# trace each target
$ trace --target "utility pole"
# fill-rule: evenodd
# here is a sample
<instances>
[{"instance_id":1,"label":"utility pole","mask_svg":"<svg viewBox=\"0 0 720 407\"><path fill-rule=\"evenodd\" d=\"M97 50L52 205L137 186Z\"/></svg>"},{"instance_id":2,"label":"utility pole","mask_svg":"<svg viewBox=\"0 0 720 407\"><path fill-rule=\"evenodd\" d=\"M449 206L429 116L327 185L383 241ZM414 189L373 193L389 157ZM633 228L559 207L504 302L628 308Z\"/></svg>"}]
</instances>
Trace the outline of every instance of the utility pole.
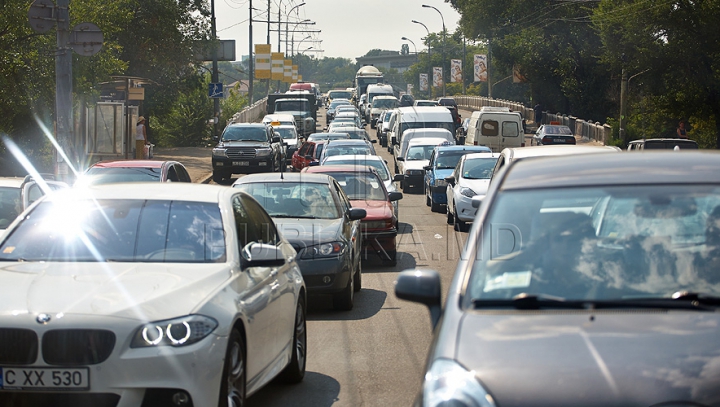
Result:
<instances>
[{"instance_id":1,"label":"utility pole","mask_svg":"<svg viewBox=\"0 0 720 407\"><path fill-rule=\"evenodd\" d=\"M488 39L487 48L487 65L486 69L487 73L488 91L488 98L492 99L492 92L491 71L490 67L491 65L491 39Z\"/></svg>"},{"instance_id":2,"label":"utility pole","mask_svg":"<svg viewBox=\"0 0 720 407\"><path fill-rule=\"evenodd\" d=\"M219 82L218 65L217 54L218 48L217 43L215 9L215 1L211 0L211 33L213 45L212 46L212 83L215 84ZM213 109L214 114L213 118L214 122L213 134L214 138L219 136L219 127L220 103L219 98L215 97L213 98L214 110Z\"/></svg>"},{"instance_id":3,"label":"utility pole","mask_svg":"<svg viewBox=\"0 0 720 407\"><path fill-rule=\"evenodd\" d=\"M623 67L621 77L620 105L619 131L619 138L624 142L622 143L627 144L626 136L624 127L625 123L626 105L627 84L628 80L626 71Z\"/></svg>"},{"instance_id":4,"label":"utility pole","mask_svg":"<svg viewBox=\"0 0 720 407\"><path fill-rule=\"evenodd\" d=\"M253 31L252 24L253 20L252 16L253 8L252 4L252 0L249 0L249 60L248 58L249 66L248 93L249 99L249 105L253 105L253 92L254 70L253 45Z\"/></svg>"},{"instance_id":5,"label":"utility pole","mask_svg":"<svg viewBox=\"0 0 720 407\"><path fill-rule=\"evenodd\" d=\"M69 175L69 165L74 165L78 163L69 163L65 160L76 160L76 154L75 149L71 142L73 131L72 84L72 51L70 47L69 0L57 0L56 4L57 20L57 32L56 36L57 46L56 69L56 133L57 139L65 158L58 154L56 160L56 175L65 182Z\"/></svg>"}]
</instances>

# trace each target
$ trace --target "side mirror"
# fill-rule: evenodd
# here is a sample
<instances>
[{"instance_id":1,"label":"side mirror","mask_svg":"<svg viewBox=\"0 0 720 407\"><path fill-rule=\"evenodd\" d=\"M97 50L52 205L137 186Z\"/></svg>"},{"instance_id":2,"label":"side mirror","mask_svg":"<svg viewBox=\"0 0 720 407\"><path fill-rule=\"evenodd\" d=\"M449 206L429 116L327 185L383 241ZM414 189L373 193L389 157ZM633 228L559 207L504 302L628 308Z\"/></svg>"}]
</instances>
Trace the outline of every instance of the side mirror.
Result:
<instances>
[{"instance_id":1,"label":"side mirror","mask_svg":"<svg viewBox=\"0 0 720 407\"><path fill-rule=\"evenodd\" d=\"M389 201L391 201L391 202L400 200L403 198L403 194L400 192L389 192Z\"/></svg>"},{"instance_id":2,"label":"side mirror","mask_svg":"<svg viewBox=\"0 0 720 407\"><path fill-rule=\"evenodd\" d=\"M359 220L364 218L368 215L367 214L366 210L361 208L350 208L346 213L347 217L351 220Z\"/></svg>"},{"instance_id":3,"label":"side mirror","mask_svg":"<svg viewBox=\"0 0 720 407\"><path fill-rule=\"evenodd\" d=\"M453 186L455 185L455 177L453 176L447 176L449 177L445 177L445 181L449 184Z\"/></svg>"},{"instance_id":4,"label":"side mirror","mask_svg":"<svg viewBox=\"0 0 720 407\"><path fill-rule=\"evenodd\" d=\"M271 140L273 144L274 143L280 143L281 141L281 137L279 136L273 136Z\"/></svg>"},{"instance_id":5,"label":"side mirror","mask_svg":"<svg viewBox=\"0 0 720 407\"><path fill-rule=\"evenodd\" d=\"M395 174L393 178L394 183L395 182L399 181L403 181L405 178L404 174Z\"/></svg>"},{"instance_id":6,"label":"side mirror","mask_svg":"<svg viewBox=\"0 0 720 407\"><path fill-rule=\"evenodd\" d=\"M405 158L403 157L397 157L397 161L405 161Z\"/></svg>"},{"instance_id":7,"label":"side mirror","mask_svg":"<svg viewBox=\"0 0 720 407\"><path fill-rule=\"evenodd\" d=\"M269 267L282 266L285 262L283 254L280 248L274 245L252 242L242 248L241 253L242 258L247 261L247 267Z\"/></svg>"},{"instance_id":8,"label":"side mirror","mask_svg":"<svg viewBox=\"0 0 720 407\"><path fill-rule=\"evenodd\" d=\"M318 161L312 161L307 165L310 166L319 166L320 164L320 162Z\"/></svg>"},{"instance_id":9,"label":"side mirror","mask_svg":"<svg viewBox=\"0 0 720 407\"><path fill-rule=\"evenodd\" d=\"M430 165L426 165L428 166L424 166L423 168L425 171L429 171L432 170L432 166Z\"/></svg>"},{"instance_id":10,"label":"side mirror","mask_svg":"<svg viewBox=\"0 0 720 407\"><path fill-rule=\"evenodd\" d=\"M395 284L395 295L401 299L426 305L429 309L431 316L431 323L434 330L439 320L442 310L441 305L441 282L439 274L435 271L431 270L408 270L401 272Z\"/></svg>"},{"instance_id":11,"label":"side mirror","mask_svg":"<svg viewBox=\"0 0 720 407\"><path fill-rule=\"evenodd\" d=\"M218 142L220 138L218 137L220 136L213 136L212 139L213 141Z\"/></svg>"}]
</instances>

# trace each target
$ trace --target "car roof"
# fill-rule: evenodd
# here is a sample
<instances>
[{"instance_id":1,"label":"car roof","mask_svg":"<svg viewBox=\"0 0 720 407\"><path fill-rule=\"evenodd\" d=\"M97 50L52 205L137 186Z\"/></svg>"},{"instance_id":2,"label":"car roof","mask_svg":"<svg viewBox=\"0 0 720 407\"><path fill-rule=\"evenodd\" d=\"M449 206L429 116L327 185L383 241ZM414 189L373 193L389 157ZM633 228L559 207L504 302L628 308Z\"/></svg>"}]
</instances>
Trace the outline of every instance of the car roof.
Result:
<instances>
[{"instance_id":1,"label":"car roof","mask_svg":"<svg viewBox=\"0 0 720 407\"><path fill-rule=\"evenodd\" d=\"M232 123L227 126L229 127L255 127L266 128L268 124L262 123Z\"/></svg>"},{"instance_id":2,"label":"car roof","mask_svg":"<svg viewBox=\"0 0 720 407\"><path fill-rule=\"evenodd\" d=\"M326 184L330 182L330 176L325 174L315 173L312 174L296 172L287 172L283 173L261 173L249 174L239 178L235 181L233 185L248 183L280 182L289 182L294 183L298 182L309 183L319 183Z\"/></svg>"},{"instance_id":3,"label":"car roof","mask_svg":"<svg viewBox=\"0 0 720 407\"><path fill-rule=\"evenodd\" d=\"M263 119L264 120L270 119L269 120L269 121L273 121L279 119L287 119L294 120L294 116L292 114L278 113L274 113L270 114L266 114Z\"/></svg>"},{"instance_id":4,"label":"car roof","mask_svg":"<svg viewBox=\"0 0 720 407\"><path fill-rule=\"evenodd\" d=\"M412 134L441 134L446 135L448 134L453 135L450 131L446 129L436 128L418 128L414 129L408 129L403 132L403 137Z\"/></svg>"},{"instance_id":5,"label":"car roof","mask_svg":"<svg viewBox=\"0 0 720 407\"><path fill-rule=\"evenodd\" d=\"M630 143L637 143L658 142L675 142L696 143L696 141L688 139L672 138L648 138L646 139L631 140Z\"/></svg>"},{"instance_id":6,"label":"car roof","mask_svg":"<svg viewBox=\"0 0 720 407\"><path fill-rule=\"evenodd\" d=\"M610 146L594 146L572 145L550 145L548 146L533 146L506 148L501 152L512 160L530 157L568 155L594 153L599 153L622 152L618 147Z\"/></svg>"},{"instance_id":7,"label":"car roof","mask_svg":"<svg viewBox=\"0 0 720 407\"><path fill-rule=\"evenodd\" d=\"M479 152L469 153L462 156L461 159L465 160L469 159L478 158L498 158L500 154L499 153L495 153L491 151L487 151L489 152Z\"/></svg>"},{"instance_id":8,"label":"car roof","mask_svg":"<svg viewBox=\"0 0 720 407\"><path fill-rule=\"evenodd\" d=\"M364 139L335 139L337 140L332 140L331 139L328 145L341 145L345 146L350 145L358 145L367 146L371 144L368 140Z\"/></svg>"},{"instance_id":9,"label":"car roof","mask_svg":"<svg viewBox=\"0 0 720 407\"><path fill-rule=\"evenodd\" d=\"M436 145L448 141L444 138L430 137L421 137L419 138L414 138L408 141L408 149L410 146L421 145L425 146L428 145Z\"/></svg>"},{"instance_id":10,"label":"car roof","mask_svg":"<svg viewBox=\"0 0 720 407\"><path fill-rule=\"evenodd\" d=\"M24 178L22 177L0 177L0 187L7 187L20 188L24 182Z\"/></svg>"},{"instance_id":11,"label":"car roof","mask_svg":"<svg viewBox=\"0 0 720 407\"><path fill-rule=\"evenodd\" d=\"M647 151L642 153L600 154L588 154L580 156L568 156L520 160L510 167L502 183L502 189L521 189L530 188L596 186L603 185L660 185L702 183L720 184L717 175L720 171L720 154L714 151L690 151L676 152L668 150L665 151Z\"/></svg>"},{"instance_id":12,"label":"car roof","mask_svg":"<svg viewBox=\"0 0 720 407\"><path fill-rule=\"evenodd\" d=\"M174 161L143 160L108 160L94 163L90 168L162 168L163 165L167 163L174 163Z\"/></svg>"},{"instance_id":13,"label":"car roof","mask_svg":"<svg viewBox=\"0 0 720 407\"><path fill-rule=\"evenodd\" d=\"M345 172L369 172L377 174L377 170L373 166L359 165L337 164L335 165L325 165L321 166L305 167L301 172L310 173L320 173Z\"/></svg>"},{"instance_id":14,"label":"car roof","mask_svg":"<svg viewBox=\"0 0 720 407\"><path fill-rule=\"evenodd\" d=\"M470 151L475 152L488 151L492 151L489 147L484 146L466 145L443 145L441 146L437 146L436 149L438 151Z\"/></svg>"},{"instance_id":15,"label":"car roof","mask_svg":"<svg viewBox=\"0 0 720 407\"><path fill-rule=\"evenodd\" d=\"M48 196L49 200L60 199L121 199L160 200L171 200L201 202L218 202L225 193L224 189L230 189L224 186L194 183L114 183L70 188L58 190Z\"/></svg>"},{"instance_id":16,"label":"car roof","mask_svg":"<svg viewBox=\"0 0 720 407\"><path fill-rule=\"evenodd\" d=\"M339 155L337 156L332 156L327 158L325 162L343 160L366 161L374 160L375 161L384 161L380 156L374 155Z\"/></svg>"}]
</instances>

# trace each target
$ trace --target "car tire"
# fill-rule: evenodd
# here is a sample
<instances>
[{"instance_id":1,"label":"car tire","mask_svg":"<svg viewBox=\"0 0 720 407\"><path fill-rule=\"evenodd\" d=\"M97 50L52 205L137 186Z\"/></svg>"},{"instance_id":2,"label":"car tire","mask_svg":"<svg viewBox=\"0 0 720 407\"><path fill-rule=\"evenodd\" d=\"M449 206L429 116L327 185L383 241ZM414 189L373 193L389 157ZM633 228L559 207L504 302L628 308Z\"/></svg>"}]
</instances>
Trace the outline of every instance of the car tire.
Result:
<instances>
[{"instance_id":1,"label":"car tire","mask_svg":"<svg viewBox=\"0 0 720 407\"><path fill-rule=\"evenodd\" d=\"M454 225L454 215L450 208L448 207L446 211L447 213L447 224L452 225Z\"/></svg>"},{"instance_id":2,"label":"car tire","mask_svg":"<svg viewBox=\"0 0 720 407\"><path fill-rule=\"evenodd\" d=\"M347 311L352 310L354 303L354 276L351 276L348 282L346 287L339 293L335 294L333 297L333 308L338 311Z\"/></svg>"},{"instance_id":3,"label":"car tire","mask_svg":"<svg viewBox=\"0 0 720 407\"><path fill-rule=\"evenodd\" d=\"M295 322L294 327L292 356L289 365L281 372L279 377L283 382L292 384L301 382L304 377L306 369L307 349L307 340L306 319L305 300L301 297L297 304Z\"/></svg>"},{"instance_id":4,"label":"car tire","mask_svg":"<svg viewBox=\"0 0 720 407\"><path fill-rule=\"evenodd\" d=\"M463 232L467 231L468 227L466 222L461 220L457 215L457 211L455 207L454 210L454 222L455 230L460 231L458 232Z\"/></svg>"},{"instance_id":5,"label":"car tire","mask_svg":"<svg viewBox=\"0 0 720 407\"><path fill-rule=\"evenodd\" d=\"M362 272L361 261L358 261L357 268L357 269L354 275L354 291L357 292L361 291L362 287Z\"/></svg>"},{"instance_id":6,"label":"car tire","mask_svg":"<svg viewBox=\"0 0 720 407\"><path fill-rule=\"evenodd\" d=\"M230 178L229 173L228 175L226 171L213 171L213 177L212 175L213 182L220 184L221 183L226 179Z\"/></svg>"},{"instance_id":7,"label":"car tire","mask_svg":"<svg viewBox=\"0 0 720 407\"><path fill-rule=\"evenodd\" d=\"M244 339L237 329L233 328L229 337L222 377L220 394L219 407L241 407L246 405L246 353Z\"/></svg>"},{"instance_id":8,"label":"car tire","mask_svg":"<svg viewBox=\"0 0 720 407\"><path fill-rule=\"evenodd\" d=\"M426 194L426 206L430 206L431 208L432 203L432 199L430 195Z\"/></svg>"},{"instance_id":9,"label":"car tire","mask_svg":"<svg viewBox=\"0 0 720 407\"><path fill-rule=\"evenodd\" d=\"M442 210L442 205L434 202L432 199L433 198L430 198L430 202L431 212L441 212Z\"/></svg>"}]
</instances>

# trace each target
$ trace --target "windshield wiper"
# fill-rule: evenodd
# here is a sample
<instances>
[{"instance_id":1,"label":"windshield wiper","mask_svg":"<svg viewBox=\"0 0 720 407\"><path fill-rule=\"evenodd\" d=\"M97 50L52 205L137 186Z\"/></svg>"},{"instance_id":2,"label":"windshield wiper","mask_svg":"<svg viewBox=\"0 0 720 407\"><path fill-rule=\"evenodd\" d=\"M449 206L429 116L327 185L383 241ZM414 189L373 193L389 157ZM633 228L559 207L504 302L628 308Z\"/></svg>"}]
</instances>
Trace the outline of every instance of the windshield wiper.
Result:
<instances>
[{"instance_id":1,"label":"windshield wiper","mask_svg":"<svg viewBox=\"0 0 720 407\"><path fill-rule=\"evenodd\" d=\"M641 298L598 300L570 300L560 297L543 294L533 294L521 293L510 299L473 299L474 308L512 306L518 309L537 309L550 308L583 309L640 308L671 309L679 309L703 311L715 311L714 306L720 305L720 297L706 296L696 293L681 292L673 294L673 298Z\"/></svg>"}]
</instances>

